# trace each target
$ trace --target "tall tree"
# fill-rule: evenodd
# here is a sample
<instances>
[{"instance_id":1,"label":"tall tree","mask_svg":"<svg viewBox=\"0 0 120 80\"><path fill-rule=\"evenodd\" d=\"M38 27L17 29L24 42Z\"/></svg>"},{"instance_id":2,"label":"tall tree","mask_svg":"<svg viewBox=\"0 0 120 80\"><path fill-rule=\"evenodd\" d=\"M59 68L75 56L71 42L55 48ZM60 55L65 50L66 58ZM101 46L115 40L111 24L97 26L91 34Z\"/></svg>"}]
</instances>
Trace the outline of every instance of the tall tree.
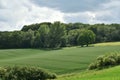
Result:
<instances>
[{"instance_id":1,"label":"tall tree","mask_svg":"<svg viewBox=\"0 0 120 80\"><path fill-rule=\"evenodd\" d=\"M40 46L41 48L45 48L49 47L49 32L50 30L48 25L43 24L42 26L41 24L41 26L38 31L39 31L40 35Z\"/></svg>"},{"instance_id":2,"label":"tall tree","mask_svg":"<svg viewBox=\"0 0 120 80\"><path fill-rule=\"evenodd\" d=\"M50 47L53 48L57 48L61 46L62 42L63 39L66 33L65 27L64 24L63 24L59 22L54 22L54 23L50 28L50 34L49 32L50 36Z\"/></svg>"},{"instance_id":3,"label":"tall tree","mask_svg":"<svg viewBox=\"0 0 120 80\"><path fill-rule=\"evenodd\" d=\"M80 32L78 36L78 39L77 39L79 46L80 44L82 48L85 44L87 46L95 41L95 33L94 35L93 31L89 30L82 29L84 30L80 30Z\"/></svg>"},{"instance_id":4,"label":"tall tree","mask_svg":"<svg viewBox=\"0 0 120 80\"><path fill-rule=\"evenodd\" d=\"M40 38L40 34L37 30L35 33L35 35L33 45L34 48L40 48L40 43L41 45Z\"/></svg>"},{"instance_id":5,"label":"tall tree","mask_svg":"<svg viewBox=\"0 0 120 80\"><path fill-rule=\"evenodd\" d=\"M33 44L34 36L34 31L32 31L31 29L26 32L23 32L22 36L23 34L22 41L23 41L22 44L23 48L31 48Z\"/></svg>"},{"instance_id":6,"label":"tall tree","mask_svg":"<svg viewBox=\"0 0 120 80\"><path fill-rule=\"evenodd\" d=\"M77 45L77 41L78 35L80 30L78 29L74 29L76 30L70 30L68 33L68 42L71 46L76 45Z\"/></svg>"}]
</instances>

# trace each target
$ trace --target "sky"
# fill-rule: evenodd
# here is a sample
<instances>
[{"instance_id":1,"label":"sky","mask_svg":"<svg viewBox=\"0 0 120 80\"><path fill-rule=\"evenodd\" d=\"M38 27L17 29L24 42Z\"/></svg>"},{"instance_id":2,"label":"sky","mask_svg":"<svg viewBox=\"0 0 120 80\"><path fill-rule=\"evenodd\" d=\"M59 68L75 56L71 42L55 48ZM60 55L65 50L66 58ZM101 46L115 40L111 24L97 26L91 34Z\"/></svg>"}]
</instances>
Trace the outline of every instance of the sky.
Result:
<instances>
[{"instance_id":1,"label":"sky","mask_svg":"<svg viewBox=\"0 0 120 80\"><path fill-rule=\"evenodd\" d=\"M33 24L34 23L49 22L60 21L66 23L68 23L73 22L71 23L77 22L88 23L90 24L103 23L109 24L114 23L120 23L120 0L0 0L0 31L10 31L19 30L25 25Z\"/></svg>"}]
</instances>

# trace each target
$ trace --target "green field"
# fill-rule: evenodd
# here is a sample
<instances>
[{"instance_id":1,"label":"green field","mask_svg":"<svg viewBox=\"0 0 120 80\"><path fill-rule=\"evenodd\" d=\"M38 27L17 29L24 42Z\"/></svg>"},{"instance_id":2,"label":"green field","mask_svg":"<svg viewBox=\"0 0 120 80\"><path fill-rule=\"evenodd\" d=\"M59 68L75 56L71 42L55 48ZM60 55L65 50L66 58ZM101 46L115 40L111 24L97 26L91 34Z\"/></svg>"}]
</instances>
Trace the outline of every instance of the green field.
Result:
<instances>
[{"instance_id":1,"label":"green field","mask_svg":"<svg viewBox=\"0 0 120 80\"><path fill-rule=\"evenodd\" d=\"M74 74L72 74L61 76L56 80L120 80L120 66L116 66L118 67L109 68L111 69L106 69L98 71L88 71L80 73Z\"/></svg>"},{"instance_id":2,"label":"green field","mask_svg":"<svg viewBox=\"0 0 120 80\"><path fill-rule=\"evenodd\" d=\"M93 45L95 46L120 46L120 42L107 42L103 43L99 43Z\"/></svg>"},{"instance_id":3,"label":"green field","mask_svg":"<svg viewBox=\"0 0 120 80\"><path fill-rule=\"evenodd\" d=\"M25 66L35 66L43 68L48 70L52 72L54 72L58 74L63 74L77 72L82 72L82 71L87 69L88 65L93 61L94 61L96 57L103 54L112 52L116 51L120 51L120 45L115 45L111 46L102 46L86 47L82 47L84 48L78 47L69 47L57 50L48 50L32 49L8 49L0 50L0 66L12 66L16 65Z\"/></svg>"}]
</instances>

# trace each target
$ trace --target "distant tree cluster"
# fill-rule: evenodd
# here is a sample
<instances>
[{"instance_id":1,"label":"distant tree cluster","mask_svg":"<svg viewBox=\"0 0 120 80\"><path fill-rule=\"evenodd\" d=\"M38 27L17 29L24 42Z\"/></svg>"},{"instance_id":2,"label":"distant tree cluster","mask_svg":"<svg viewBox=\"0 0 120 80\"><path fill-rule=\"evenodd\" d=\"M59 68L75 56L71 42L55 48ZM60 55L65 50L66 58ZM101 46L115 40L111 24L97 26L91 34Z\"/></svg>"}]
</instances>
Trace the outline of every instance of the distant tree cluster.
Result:
<instances>
[{"instance_id":1,"label":"distant tree cluster","mask_svg":"<svg viewBox=\"0 0 120 80\"><path fill-rule=\"evenodd\" d=\"M41 26L36 30L32 30L34 29L31 27L33 29L29 29L27 30L27 29L23 27L24 29L22 31L6 32L1 32L0 35L0 48L58 48L65 44L66 42L65 43L65 38L66 32L64 24L63 24L59 22L56 22L50 25L46 24L39 25ZM27 31L25 31L26 29Z\"/></svg>"},{"instance_id":2,"label":"distant tree cluster","mask_svg":"<svg viewBox=\"0 0 120 80\"><path fill-rule=\"evenodd\" d=\"M22 30L21 31L5 32L0 32L0 48L58 48L68 46L74 46L78 45L82 46L86 45L87 47L89 44L101 42L120 41L120 24L108 24L110 25L102 24L97 24L93 25L80 23L69 23L67 24L59 22L49 23L50 22L45 22L43 23L28 25L23 26Z\"/></svg>"}]
</instances>

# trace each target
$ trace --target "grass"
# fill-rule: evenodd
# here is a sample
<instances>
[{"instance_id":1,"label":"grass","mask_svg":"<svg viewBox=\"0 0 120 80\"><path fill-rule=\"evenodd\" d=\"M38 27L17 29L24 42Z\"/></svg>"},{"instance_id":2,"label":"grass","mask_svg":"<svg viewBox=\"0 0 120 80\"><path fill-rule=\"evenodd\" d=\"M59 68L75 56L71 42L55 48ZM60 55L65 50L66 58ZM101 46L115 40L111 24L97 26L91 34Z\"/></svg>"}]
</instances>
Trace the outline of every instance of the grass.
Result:
<instances>
[{"instance_id":1,"label":"grass","mask_svg":"<svg viewBox=\"0 0 120 80\"><path fill-rule=\"evenodd\" d=\"M97 56L102 55L102 54L116 51L120 51L120 46L118 45L112 45L110 46L103 46L87 47L82 47L84 48L78 47L73 47L65 48L57 50L48 50L32 49L8 49L0 50L0 66L12 66L16 65L23 66L34 66L44 68L52 72L54 72L58 74L63 74L77 72L81 72L87 69L88 65L95 60Z\"/></svg>"},{"instance_id":2,"label":"grass","mask_svg":"<svg viewBox=\"0 0 120 80\"><path fill-rule=\"evenodd\" d=\"M120 42L107 42L103 43L99 43L93 45L95 46L120 46Z\"/></svg>"},{"instance_id":3,"label":"grass","mask_svg":"<svg viewBox=\"0 0 120 80\"><path fill-rule=\"evenodd\" d=\"M118 67L109 68L111 69L106 69L98 71L88 71L80 73L68 75L61 76L56 80L120 80L120 73L119 75L120 71L120 66L116 66Z\"/></svg>"}]
</instances>

